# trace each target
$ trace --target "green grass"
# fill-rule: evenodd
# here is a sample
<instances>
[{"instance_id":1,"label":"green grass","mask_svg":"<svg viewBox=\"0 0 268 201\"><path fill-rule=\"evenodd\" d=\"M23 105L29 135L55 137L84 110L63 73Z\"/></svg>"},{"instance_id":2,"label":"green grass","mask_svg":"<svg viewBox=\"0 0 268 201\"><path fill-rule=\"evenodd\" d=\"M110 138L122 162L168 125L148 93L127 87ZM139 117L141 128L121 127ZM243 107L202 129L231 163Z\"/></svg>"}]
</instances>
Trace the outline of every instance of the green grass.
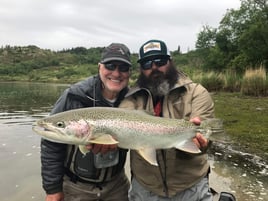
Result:
<instances>
[{"instance_id":1,"label":"green grass","mask_svg":"<svg viewBox=\"0 0 268 201\"><path fill-rule=\"evenodd\" d=\"M212 95L215 103L215 113L217 117L224 120L224 125L226 133L231 139L233 144L241 149L241 150L256 154L263 157L268 158L268 98L264 97L260 98L244 96L239 93L216 93Z\"/></svg>"}]
</instances>

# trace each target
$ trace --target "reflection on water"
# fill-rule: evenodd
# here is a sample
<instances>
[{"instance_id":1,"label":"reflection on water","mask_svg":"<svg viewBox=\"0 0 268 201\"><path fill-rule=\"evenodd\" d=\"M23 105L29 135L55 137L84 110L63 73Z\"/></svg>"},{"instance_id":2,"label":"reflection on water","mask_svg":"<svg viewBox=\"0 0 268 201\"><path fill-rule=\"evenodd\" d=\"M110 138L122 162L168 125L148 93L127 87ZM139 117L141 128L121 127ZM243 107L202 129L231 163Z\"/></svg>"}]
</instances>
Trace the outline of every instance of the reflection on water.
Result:
<instances>
[{"instance_id":1,"label":"reflection on water","mask_svg":"<svg viewBox=\"0 0 268 201\"><path fill-rule=\"evenodd\" d=\"M31 130L31 124L38 119L48 115L55 102L58 97L68 85L25 83L0 83L0 179L0 186L1 184L0 193L1 201L44 200L44 193L41 186L40 167L40 137ZM268 200L268 196L267 192L268 186L268 169L266 161L262 161L259 157L233 150L230 145L216 144L212 148L210 156L212 171L210 178L211 185L215 190L231 192L236 196L237 200L245 201Z\"/></svg>"},{"instance_id":2,"label":"reflection on water","mask_svg":"<svg viewBox=\"0 0 268 201\"><path fill-rule=\"evenodd\" d=\"M44 200L44 193L41 186L40 169L40 137L31 131L31 127L33 122L42 117L47 116L57 98L68 85L41 84L21 83L0 83L0 161L1 159L0 168L0 193L1 201L42 200Z\"/></svg>"},{"instance_id":3,"label":"reflection on water","mask_svg":"<svg viewBox=\"0 0 268 201\"><path fill-rule=\"evenodd\" d=\"M45 84L41 83L26 83L8 82L6 83L0 83L0 111L1 113L5 112L9 113L10 112L26 112L26 114L38 113L38 111L48 111L57 99L59 94L68 86L66 85Z\"/></svg>"},{"instance_id":4,"label":"reflection on water","mask_svg":"<svg viewBox=\"0 0 268 201\"><path fill-rule=\"evenodd\" d=\"M1 187L0 191L1 201L9 201L32 200L36 200L40 201L45 199L42 191L40 175L40 137L31 132L31 123L32 119L23 118L25 123L20 124L14 123L8 124L12 121L0 120L0 131L1 135L0 142L0 176L1 178L0 183Z\"/></svg>"},{"instance_id":5,"label":"reflection on water","mask_svg":"<svg viewBox=\"0 0 268 201\"><path fill-rule=\"evenodd\" d=\"M210 160L211 158L211 165L216 179L212 182L220 189L224 186L227 187L226 190L236 195L237 200L249 201L262 200L268 200L268 195L267 191L268 183L268 166L267 161L262 160L260 157L251 154L233 150L229 145L214 143L211 149Z\"/></svg>"}]
</instances>

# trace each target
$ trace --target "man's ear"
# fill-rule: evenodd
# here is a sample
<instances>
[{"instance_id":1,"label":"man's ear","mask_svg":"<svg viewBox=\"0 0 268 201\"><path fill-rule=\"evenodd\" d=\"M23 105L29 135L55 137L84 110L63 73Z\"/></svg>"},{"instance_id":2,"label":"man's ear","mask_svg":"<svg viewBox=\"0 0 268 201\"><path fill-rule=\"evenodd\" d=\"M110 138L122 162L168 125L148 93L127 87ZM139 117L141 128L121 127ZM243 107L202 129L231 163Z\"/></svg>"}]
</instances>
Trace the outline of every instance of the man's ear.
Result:
<instances>
[{"instance_id":1,"label":"man's ear","mask_svg":"<svg viewBox=\"0 0 268 201\"><path fill-rule=\"evenodd\" d=\"M98 71L99 73L101 63L99 61L98 66Z\"/></svg>"}]
</instances>

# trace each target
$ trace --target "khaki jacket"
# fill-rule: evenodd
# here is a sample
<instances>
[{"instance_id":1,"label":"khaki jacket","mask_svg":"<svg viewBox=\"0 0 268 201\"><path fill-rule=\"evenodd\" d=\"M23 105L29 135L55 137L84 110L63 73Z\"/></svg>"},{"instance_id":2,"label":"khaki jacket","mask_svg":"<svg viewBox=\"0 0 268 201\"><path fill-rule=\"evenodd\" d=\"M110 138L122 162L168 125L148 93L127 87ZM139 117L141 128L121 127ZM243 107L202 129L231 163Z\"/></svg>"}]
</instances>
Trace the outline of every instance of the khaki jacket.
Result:
<instances>
[{"instance_id":1,"label":"khaki jacket","mask_svg":"<svg viewBox=\"0 0 268 201\"><path fill-rule=\"evenodd\" d=\"M157 153L159 160L159 166L152 166L147 162L135 151L131 151L130 159L132 175L136 178L139 183L152 192L161 196L167 196L172 197L177 193L192 186L198 182L208 173L209 167L207 159L207 154L194 155L183 152L176 149L168 149L166 150L158 150ZM178 83L169 92L164 98L162 109L162 114L164 117L181 119L189 119L195 117L199 117L202 119L212 118L214 115L214 104L210 95L206 89L199 84L194 83L187 77L184 74L180 73ZM153 103L151 94L147 89L137 88L132 88L126 96L126 98L121 103L119 107L140 110L146 110L153 114Z\"/></svg>"}]
</instances>

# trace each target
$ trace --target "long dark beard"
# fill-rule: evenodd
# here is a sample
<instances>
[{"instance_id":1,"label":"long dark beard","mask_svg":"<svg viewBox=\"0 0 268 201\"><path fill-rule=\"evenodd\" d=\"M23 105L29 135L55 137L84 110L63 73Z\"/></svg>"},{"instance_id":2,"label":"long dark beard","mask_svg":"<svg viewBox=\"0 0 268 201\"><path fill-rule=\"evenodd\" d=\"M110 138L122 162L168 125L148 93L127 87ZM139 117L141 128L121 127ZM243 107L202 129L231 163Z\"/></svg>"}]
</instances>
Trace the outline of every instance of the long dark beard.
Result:
<instances>
[{"instance_id":1,"label":"long dark beard","mask_svg":"<svg viewBox=\"0 0 268 201\"><path fill-rule=\"evenodd\" d=\"M146 88L150 90L150 91L154 97L160 97L166 95L171 88L175 85L178 79L178 73L174 65L171 64L169 67L168 71L165 74L157 69L152 71L152 72L149 77L146 77L142 72L138 78L137 82L138 86L142 88Z\"/></svg>"}]
</instances>

